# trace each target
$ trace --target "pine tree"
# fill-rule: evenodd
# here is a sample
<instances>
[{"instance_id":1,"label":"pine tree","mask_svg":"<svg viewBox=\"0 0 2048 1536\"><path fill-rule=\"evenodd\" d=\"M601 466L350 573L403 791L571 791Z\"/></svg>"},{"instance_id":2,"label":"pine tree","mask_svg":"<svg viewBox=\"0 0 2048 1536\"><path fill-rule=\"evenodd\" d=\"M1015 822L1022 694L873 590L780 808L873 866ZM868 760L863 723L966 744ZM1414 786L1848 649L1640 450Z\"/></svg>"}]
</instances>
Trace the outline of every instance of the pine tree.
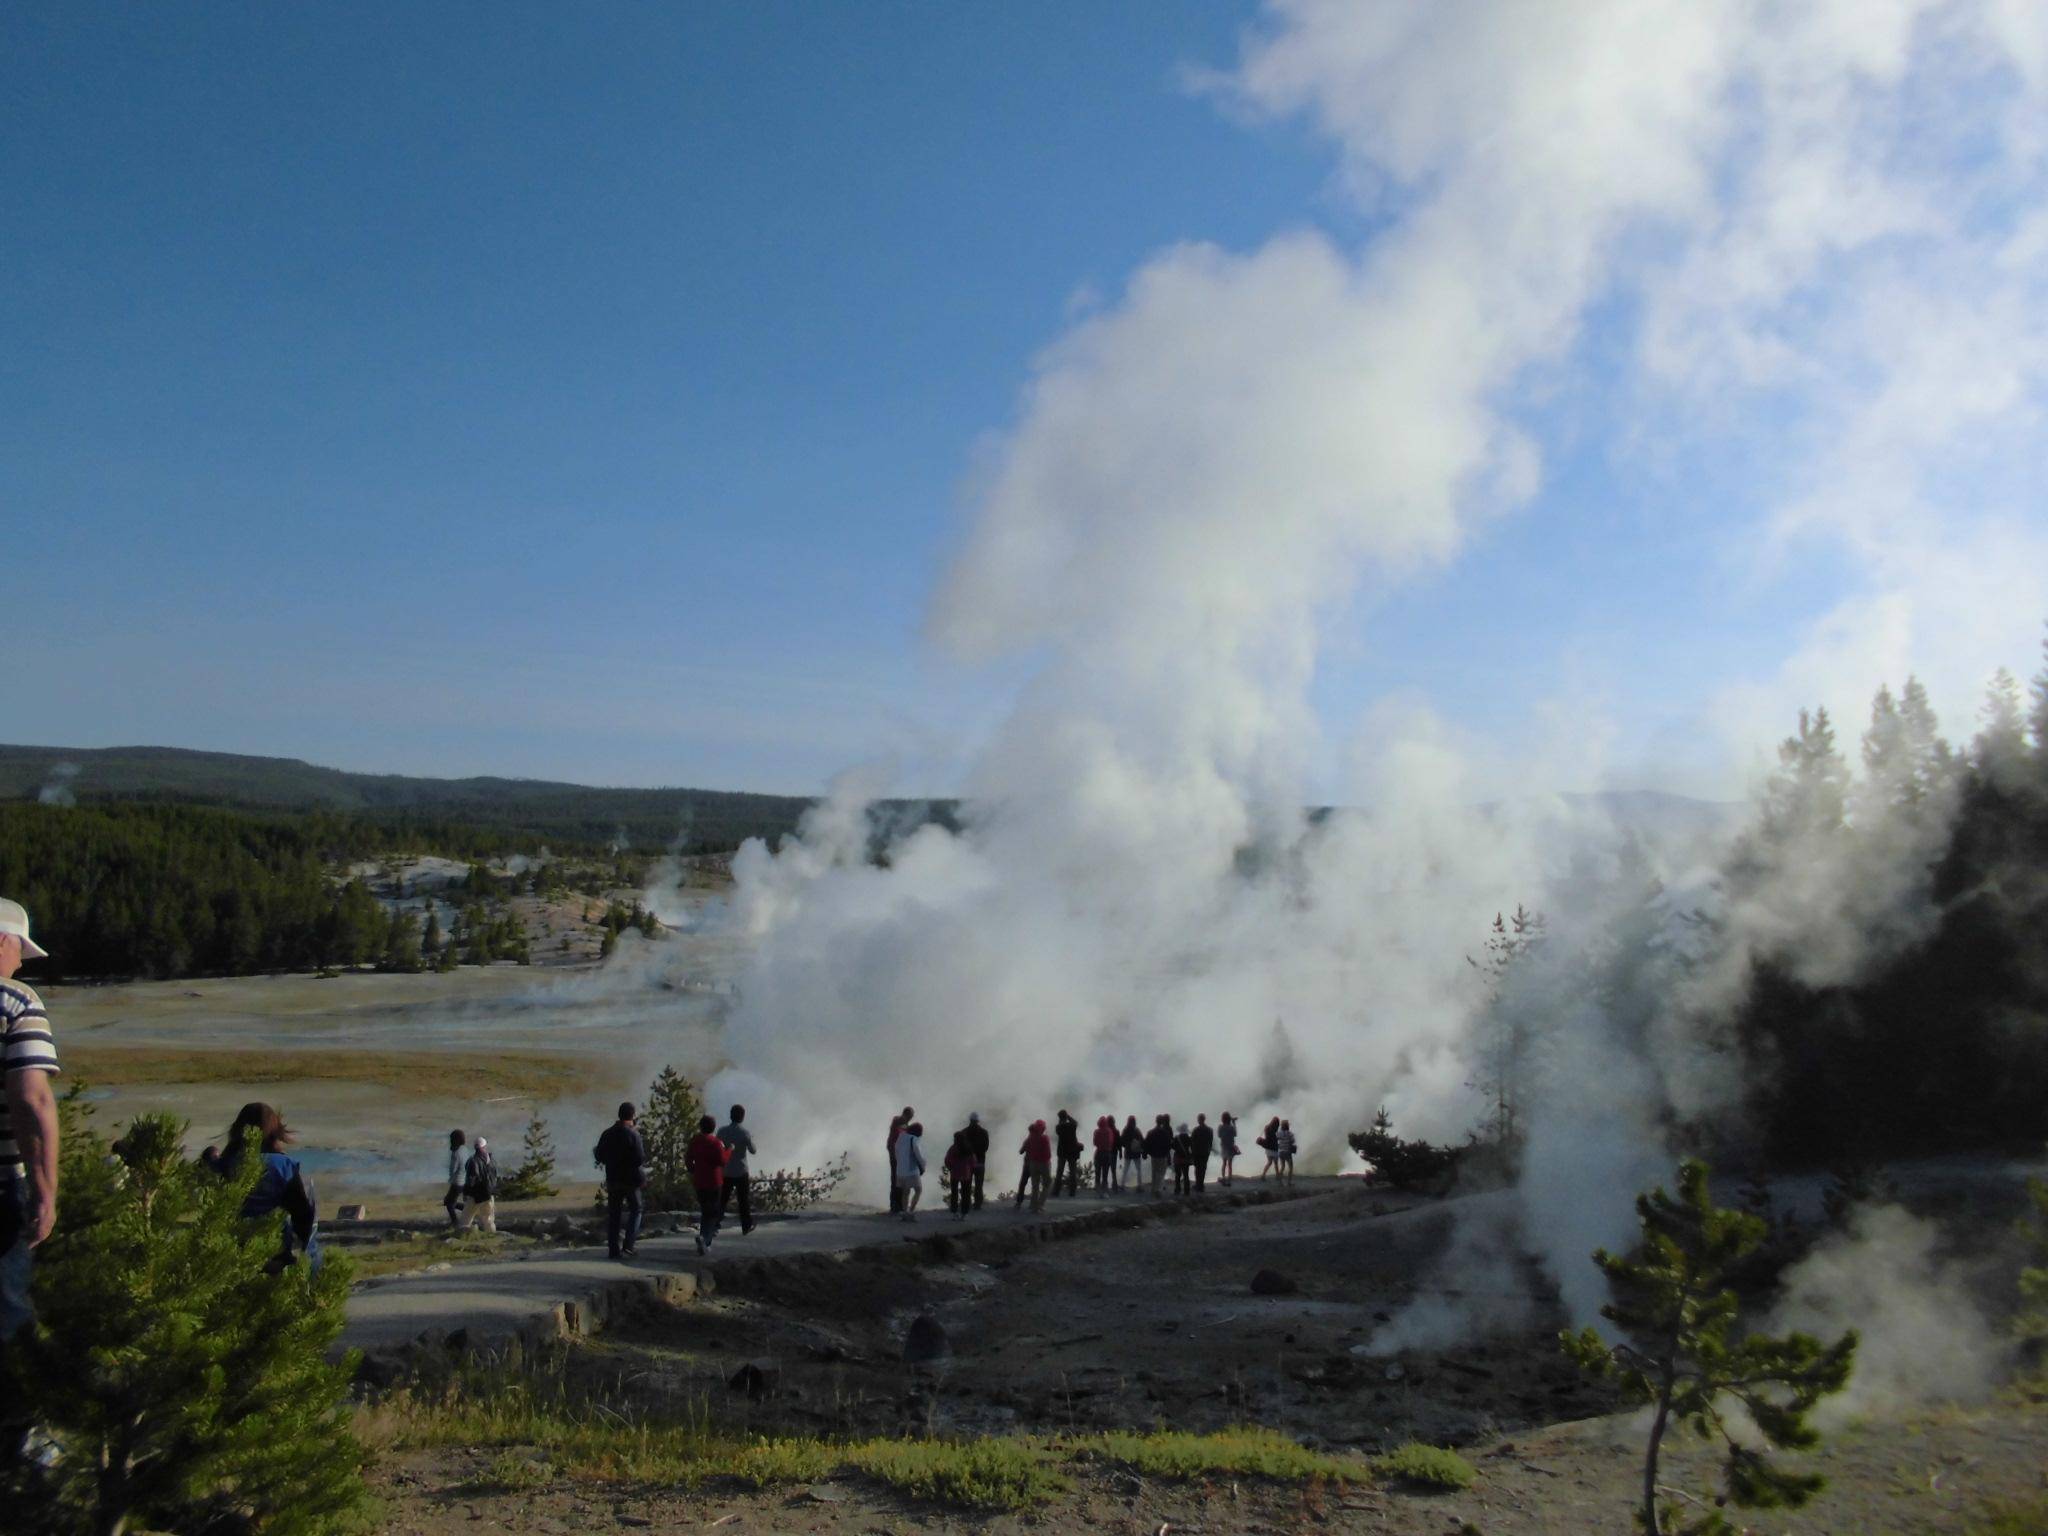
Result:
<instances>
[{"instance_id":1,"label":"pine tree","mask_svg":"<svg viewBox=\"0 0 2048 1536\"><path fill-rule=\"evenodd\" d=\"M498 1198L506 1200L538 1199L555 1195L559 1190L551 1181L556 1165L555 1147L545 1121L536 1109L524 1132L521 1165L500 1184Z\"/></svg>"},{"instance_id":2,"label":"pine tree","mask_svg":"<svg viewBox=\"0 0 2048 1536\"><path fill-rule=\"evenodd\" d=\"M1830 1346L1797 1331L1777 1338L1757 1331L1733 1338L1740 1305L1724 1279L1768 1234L1760 1218L1712 1203L1705 1164L1690 1158L1680 1165L1677 1198L1658 1188L1636 1200L1643 1238L1626 1258L1597 1249L1593 1260L1606 1272L1613 1300L1601 1312L1624 1336L1610 1347L1593 1327L1560 1336L1565 1350L1588 1374L1614 1379L1630 1405L1654 1404L1637 1521L1648 1536L1726 1536L1734 1530L1716 1510L1683 1524L1673 1506L1659 1504L1658 1468L1665 1434L1675 1424L1724 1441L1726 1498L1740 1508L1802 1507L1825 1484L1821 1475L1788 1471L1731 1436L1720 1405L1727 1399L1739 1404L1771 1447L1808 1450L1820 1439L1806 1417L1821 1398L1842 1391L1852 1371L1857 1335L1849 1331Z\"/></svg>"},{"instance_id":3,"label":"pine tree","mask_svg":"<svg viewBox=\"0 0 2048 1536\"><path fill-rule=\"evenodd\" d=\"M2024 783L2028 755L2019 684L2008 668L1996 670L1981 711L1982 727L1972 744L1972 762L1979 774L1996 788L2009 791Z\"/></svg>"},{"instance_id":4,"label":"pine tree","mask_svg":"<svg viewBox=\"0 0 2048 1536\"><path fill-rule=\"evenodd\" d=\"M443 936L437 910L430 904L428 908L427 916L421 944L423 955L429 963L437 961L443 944Z\"/></svg>"},{"instance_id":5,"label":"pine tree","mask_svg":"<svg viewBox=\"0 0 2048 1536\"><path fill-rule=\"evenodd\" d=\"M1911 768L1911 780L1916 801L1944 804L1955 787L1957 765L1956 754L1940 734L1938 721L1925 689L1916 677L1910 675L1900 696L1899 713Z\"/></svg>"},{"instance_id":6,"label":"pine tree","mask_svg":"<svg viewBox=\"0 0 2048 1536\"><path fill-rule=\"evenodd\" d=\"M327 1263L316 1277L304 1261L273 1276L265 1267L278 1250L276 1224L242 1220L240 1209L264 1164L251 1154L226 1179L182 1160L183 1122L161 1115L138 1116L120 1145L125 1162L110 1165L107 1143L69 1112L63 1145L66 1209L57 1233L38 1251L38 1327L26 1346L20 1382L30 1417L49 1431L63 1454L36 1488L8 1490L29 1529L117 1536L131 1528L193 1530L253 1524L270 1533L321 1533L349 1528L363 1510L362 1453L351 1433L348 1392L357 1357L326 1358L341 1330L349 1281L346 1261Z\"/></svg>"},{"instance_id":7,"label":"pine tree","mask_svg":"<svg viewBox=\"0 0 2048 1536\"><path fill-rule=\"evenodd\" d=\"M1781 844L1810 835L1828 835L1840 831L1845 822L1850 774L1839 753L1827 709L1800 712L1797 733L1780 743L1778 769L1767 784L1761 818L1765 838Z\"/></svg>"},{"instance_id":8,"label":"pine tree","mask_svg":"<svg viewBox=\"0 0 2048 1536\"><path fill-rule=\"evenodd\" d=\"M656 1209L675 1209L687 1207L692 1201L692 1187L685 1160L690 1140L696 1134L703 1107L698 1088L672 1066L665 1066L652 1083L638 1119L649 1166L648 1199Z\"/></svg>"}]
</instances>

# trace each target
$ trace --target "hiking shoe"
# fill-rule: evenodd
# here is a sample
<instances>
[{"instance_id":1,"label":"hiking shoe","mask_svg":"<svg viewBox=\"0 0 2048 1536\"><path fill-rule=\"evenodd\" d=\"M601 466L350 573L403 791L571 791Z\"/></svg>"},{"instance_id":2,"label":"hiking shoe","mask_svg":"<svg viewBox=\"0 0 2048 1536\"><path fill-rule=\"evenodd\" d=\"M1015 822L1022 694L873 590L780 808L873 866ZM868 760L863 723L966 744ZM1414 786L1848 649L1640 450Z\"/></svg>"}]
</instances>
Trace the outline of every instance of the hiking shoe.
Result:
<instances>
[{"instance_id":1,"label":"hiking shoe","mask_svg":"<svg viewBox=\"0 0 2048 1536\"><path fill-rule=\"evenodd\" d=\"M701 1232L693 1235L698 1255L701 1256L706 1252L706 1241Z\"/></svg>"},{"instance_id":2,"label":"hiking shoe","mask_svg":"<svg viewBox=\"0 0 2048 1536\"><path fill-rule=\"evenodd\" d=\"M627 1247L623 1251L624 1258L631 1259L637 1257L637 1247Z\"/></svg>"}]
</instances>

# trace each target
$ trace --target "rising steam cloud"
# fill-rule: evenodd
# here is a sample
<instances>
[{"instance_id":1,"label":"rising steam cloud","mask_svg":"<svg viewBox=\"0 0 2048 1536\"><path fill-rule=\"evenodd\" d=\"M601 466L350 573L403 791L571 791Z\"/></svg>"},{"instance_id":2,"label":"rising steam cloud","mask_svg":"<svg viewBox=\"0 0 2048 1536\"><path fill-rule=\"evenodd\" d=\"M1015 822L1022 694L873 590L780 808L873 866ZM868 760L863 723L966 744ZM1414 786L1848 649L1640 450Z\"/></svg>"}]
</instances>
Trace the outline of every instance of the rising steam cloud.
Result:
<instances>
[{"instance_id":1,"label":"rising steam cloud","mask_svg":"<svg viewBox=\"0 0 2048 1536\"><path fill-rule=\"evenodd\" d=\"M1532 997L1572 1066L1532 1125L1523 1217L1583 1315L1587 1249L1627 1237L1630 1192L1664 1172L1659 1116L1710 1113L1729 1093L1696 1031L1715 998L1614 969L1616 925L1640 913L1651 876L1679 893L1700 885L1697 848L1655 848L1631 865L1598 807L1540 794L1556 765L1529 765L1530 792L1491 807L1452 732L1419 705L1364 721L1339 798L1364 809L1308 818L1319 726L1309 701L1321 620L1357 588L1449 562L1480 527L1532 498L1544 455L1518 404L1569 387L1594 311L1635 315L1626 380L1637 430L1737 430L1753 411L1795 416L1803 430L1776 437L1797 493L1758 532L1835 541L1867 583L1751 701L1725 700L1751 742L1785 690L1868 689L1914 664L1972 686L2048 612L2048 559L2010 509L2011 482L1981 471L1963 510L1934 491L1958 454L2022 441L2042 396L2043 111L2048 24L2026 3L1356 5L1344 0L1274 3L1235 69L1194 81L1234 111L1305 119L1329 138L1378 233L1355 249L1304 228L1242 253L1196 243L1163 251L1039 358L1015 423L984 456L968 542L933 602L932 635L956 656L1042 661L969 777L965 828L920 827L872 862L864 806L886 782L849 773L780 853L742 849L731 917L758 945L726 1024L714 1101L756 1100L789 1162L853 1150L877 1172L887 1114L911 1102L936 1136L979 1108L1005 1134L1063 1104L1078 1113L1288 1112L1325 1168L1383 1098L1410 1132L1457 1135L1474 1119L1463 1046L1480 1004L1465 960L1495 912L1523 900L1555 914L1553 960ZM1941 586L1951 547L1989 557L1995 590ZM1963 158L1923 109L1955 100L1974 151ZM2001 382L1942 394L1961 355ZM1860 441L1881 454L1850 477L1843 457ZM1967 600L1970 623L1929 633Z\"/></svg>"}]
</instances>

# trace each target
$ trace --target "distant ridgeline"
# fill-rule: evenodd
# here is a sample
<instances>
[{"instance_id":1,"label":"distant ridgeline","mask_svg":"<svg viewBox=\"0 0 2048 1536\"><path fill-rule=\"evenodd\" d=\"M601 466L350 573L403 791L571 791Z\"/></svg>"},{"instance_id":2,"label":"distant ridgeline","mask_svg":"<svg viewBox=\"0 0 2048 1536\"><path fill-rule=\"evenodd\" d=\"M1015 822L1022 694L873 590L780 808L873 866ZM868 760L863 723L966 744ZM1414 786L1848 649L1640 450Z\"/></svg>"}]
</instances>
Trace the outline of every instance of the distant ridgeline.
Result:
<instances>
[{"instance_id":1,"label":"distant ridgeline","mask_svg":"<svg viewBox=\"0 0 2048 1536\"><path fill-rule=\"evenodd\" d=\"M352 773L292 760L152 747L85 749L0 745L0 800L94 803L108 801L171 802L270 812L330 812L410 838L454 836L459 827L490 833L492 851L530 851L543 845L589 851L623 844L642 851L716 852L733 850L748 837L775 839L792 831L812 801L803 797L681 788L619 789L493 777L442 779ZM951 806L940 802L932 810L941 821L951 818Z\"/></svg>"},{"instance_id":2,"label":"distant ridgeline","mask_svg":"<svg viewBox=\"0 0 2048 1536\"><path fill-rule=\"evenodd\" d=\"M411 968L411 941L375 929L380 911L362 888L339 885L331 875L339 864L397 854L430 854L476 862L544 849L631 881L658 853L727 853L752 836L774 843L793 832L811 801L800 797L689 789L610 789L500 778L444 780L350 773L289 760L149 747L100 749L0 746L0 892L25 903L57 960L38 975L167 977L373 963ZM927 818L954 824L953 803L883 802L875 808L877 823L898 830Z\"/></svg>"}]
</instances>

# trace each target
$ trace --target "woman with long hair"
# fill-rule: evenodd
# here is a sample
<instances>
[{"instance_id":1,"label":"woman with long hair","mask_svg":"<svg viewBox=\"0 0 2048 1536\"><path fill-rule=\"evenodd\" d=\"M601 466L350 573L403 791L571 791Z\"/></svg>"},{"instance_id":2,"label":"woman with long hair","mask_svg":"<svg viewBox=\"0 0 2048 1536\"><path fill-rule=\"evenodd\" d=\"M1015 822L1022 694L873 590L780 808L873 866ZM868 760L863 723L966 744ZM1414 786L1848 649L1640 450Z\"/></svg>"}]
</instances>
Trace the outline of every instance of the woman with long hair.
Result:
<instances>
[{"instance_id":1,"label":"woman with long hair","mask_svg":"<svg viewBox=\"0 0 2048 1536\"><path fill-rule=\"evenodd\" d=\"M443 1201L451 1229L458 1229L461 1224L462 1192L466 1135L460 1127L450 1131L448 1146L448 1167L447 1186Z\"/></svg>"},{"instance_id":2,"label":"woman with long hair","mask_svg":"<svg viewBox=\"0 0 2048 1536\"><path fill-rule=\"evenodd\" d=\"M262 1167L240 1213L244 1218L255 1220L280 1212L280 1250L267 1266L274 1273L295 1263L302 1252L316 1274L322 1259L317 1229L317 1203L313 1188L298 1161L285 1150L298 1139L276 1108L265 1103L252 1102L244 1106L227 1132L219 1165L222 1174L233 1177L245 1155L261 1158Z\"/></svg>"}]
</instances>

